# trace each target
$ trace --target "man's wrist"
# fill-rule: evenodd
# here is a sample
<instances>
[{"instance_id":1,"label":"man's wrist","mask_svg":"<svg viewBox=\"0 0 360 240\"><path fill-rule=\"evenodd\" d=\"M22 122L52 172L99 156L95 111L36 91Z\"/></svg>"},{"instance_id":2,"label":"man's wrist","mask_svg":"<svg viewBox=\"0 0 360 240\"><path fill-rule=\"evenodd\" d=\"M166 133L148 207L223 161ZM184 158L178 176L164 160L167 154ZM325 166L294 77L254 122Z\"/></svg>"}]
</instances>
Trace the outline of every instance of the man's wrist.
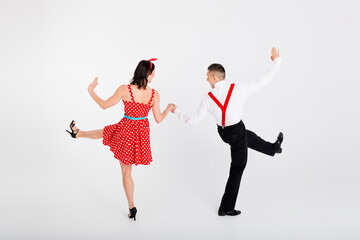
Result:
<instances>
[{"instance_id":1,"label":"man's wrist","mask_svg":"<svg viewBox=\"0 0 360 240\"><path fill-rule=\"evenodd\" d=\"M278 57L275 59L274 58L274 63L279 62L281 61L281 57L280 56Z\"/></svg>"}]
</instances>

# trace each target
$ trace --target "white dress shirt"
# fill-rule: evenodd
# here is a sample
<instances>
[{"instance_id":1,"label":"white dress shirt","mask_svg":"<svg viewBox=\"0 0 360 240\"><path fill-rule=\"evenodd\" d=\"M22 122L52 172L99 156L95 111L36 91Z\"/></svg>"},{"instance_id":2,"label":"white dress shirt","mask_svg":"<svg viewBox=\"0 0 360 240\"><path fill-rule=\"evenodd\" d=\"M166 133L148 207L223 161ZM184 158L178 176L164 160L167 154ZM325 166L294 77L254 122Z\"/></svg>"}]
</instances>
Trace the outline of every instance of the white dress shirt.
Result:
<instances>
[{"instance_id":1,"label":"white dress shirt","mask_svg":"<svg viewBox=\"0 0 360 240\"><path fill-rule=\"evenodd\" d=\"M228 126L236 124L242 119L243 115L243 106L245 102L249 95L250 95L260 88L266 85L274 76L278 71L281 65L281 57L275 59L274 63L271 69L263 76L256 80L247 82L236 82L226 110L225 121L225 126ZM207 112L211 113L214 117L218 125L222 127L222 112L219 106L212 100L207 93L202 100L198 108L195 113L191 114L186 113L182 111L178 108L175 109L175 113L178 118L182 121L186 123L192 124L196 124L205 116ZM222 105L224 104L227 95L231 84L224 80L216 83L211 91L213 95L217 98Z\"/></svg>"}]
</instances>

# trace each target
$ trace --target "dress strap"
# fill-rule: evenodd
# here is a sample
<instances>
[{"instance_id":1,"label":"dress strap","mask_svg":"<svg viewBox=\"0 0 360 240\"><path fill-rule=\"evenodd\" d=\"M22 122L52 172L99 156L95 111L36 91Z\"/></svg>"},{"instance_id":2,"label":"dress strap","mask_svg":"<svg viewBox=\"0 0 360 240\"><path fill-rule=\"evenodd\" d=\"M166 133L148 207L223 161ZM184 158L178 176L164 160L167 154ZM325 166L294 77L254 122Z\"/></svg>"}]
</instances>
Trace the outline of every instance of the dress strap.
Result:
<instances>
[{"instance_id":1,"label":"dress strap","mask_svg":"<svg viewBox=\"0 0 360 240\"><path fill-rule=\"evenodd\" d=\"M131 86L129 83L128 87L130 95L132 101L135 102L132 90L131 91Z\"/></svg>"},{"instance_id":2,"label":"dress strap","mask_svg":"<svg viewBox=\"0 0 360 240\"><path fill-rule=\"evenodd\" d=\"M150 100L148 104L150 105L154 97L155 91L156 90L152 89L152 94Z\"/></svg>"}]
</instances>

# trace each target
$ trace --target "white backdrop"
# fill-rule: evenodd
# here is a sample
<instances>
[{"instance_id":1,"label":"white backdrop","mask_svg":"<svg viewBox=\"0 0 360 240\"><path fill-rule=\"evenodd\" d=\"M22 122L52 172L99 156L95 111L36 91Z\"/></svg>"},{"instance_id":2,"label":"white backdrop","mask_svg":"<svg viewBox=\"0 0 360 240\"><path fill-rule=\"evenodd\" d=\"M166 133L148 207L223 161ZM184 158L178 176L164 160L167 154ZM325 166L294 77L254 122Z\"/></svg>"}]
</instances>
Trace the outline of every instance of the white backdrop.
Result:
<instances>
[{"instance_id":1,"label":"white backdrop","mask_svg":"<svg viewBox=\"0 0 360 240\"><path fill-rule=\"evenodd\" d=\"M354 1L105 1L0 1L1 132L0 193L0 239L7 239L141 239L240 239L356 239L360 237L360 231L356 224L359 213L359 119L359 30L360 18L358 14L359 4ZM269 84L250 97L245 107L244 125L270 141L274 141L279 131L284 132L283 153L272 158L250 150L248 164L244 174L236 208L243 212L239 217L217 217L217 211L228 174L230 159L230 150L217 135L215 122L210 115L197 126L184 125L172 114L158 126L150 113L151 140L154 162L149 166L134 166L135 202L139 212L135 223L127 218L127 201L122 187L120 167L107 147L103 146L101 140L71 139L65 130L72 119L76 120L79 128L85 130L97 129L118 122L124 113L122 103L104 111L100 109L87 93L87 86L95 76L99 76L99 84L95 91L103 98L109 98L120 84L128 84L139 60L156 57L156 76L151 86L160 92L162 109L171 101L187 112L195 111L203 95L210 90L206 77L207 66L214 62L223 64L227 72L227 82L255 80L271 67L270 52L272 46L278 47L283 60L282 68Z\"/></svg>"}]
</instances>

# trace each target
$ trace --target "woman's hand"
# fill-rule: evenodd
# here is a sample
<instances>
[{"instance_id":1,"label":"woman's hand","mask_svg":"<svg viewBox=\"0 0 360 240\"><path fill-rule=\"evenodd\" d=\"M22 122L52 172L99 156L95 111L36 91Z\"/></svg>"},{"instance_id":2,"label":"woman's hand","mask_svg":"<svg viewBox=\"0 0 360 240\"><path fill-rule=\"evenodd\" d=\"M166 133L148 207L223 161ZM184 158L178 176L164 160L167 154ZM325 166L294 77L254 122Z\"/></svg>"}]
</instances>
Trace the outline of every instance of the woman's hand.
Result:
<instances>
[{"instance_id":1,"label":"woman's hand","mask_svg":"<svg viewBox=\"0 0 360 240\"><path fill-rule=\"evenodd\" d=\"M279 49L277 49L274 47L272 48L271 57L272 62L273 61L277 58L280 57L279 53Z\"/></svg>"},{"instance_id":2,"label":"woman's hand","mask_svg":"<svg viewBox=\"0 0 360 240\"><path fill-rule=\"evenodd\" d=\"M93 81L92 81L88 87L88 90L89 92L95 90L93 89L97 86L98 82L98 77L95 77Z\"/></svg>"},{"instance_id":3,"label":"woman's hand","mask_svg":"<svg viewBox=\"0 0 360 240\"><path fill-rule=\"evenodd\" d=\"M166 110L171 111L173 108L173 104L169 103L167 106Z\"/></svg>"}]
</instances>

